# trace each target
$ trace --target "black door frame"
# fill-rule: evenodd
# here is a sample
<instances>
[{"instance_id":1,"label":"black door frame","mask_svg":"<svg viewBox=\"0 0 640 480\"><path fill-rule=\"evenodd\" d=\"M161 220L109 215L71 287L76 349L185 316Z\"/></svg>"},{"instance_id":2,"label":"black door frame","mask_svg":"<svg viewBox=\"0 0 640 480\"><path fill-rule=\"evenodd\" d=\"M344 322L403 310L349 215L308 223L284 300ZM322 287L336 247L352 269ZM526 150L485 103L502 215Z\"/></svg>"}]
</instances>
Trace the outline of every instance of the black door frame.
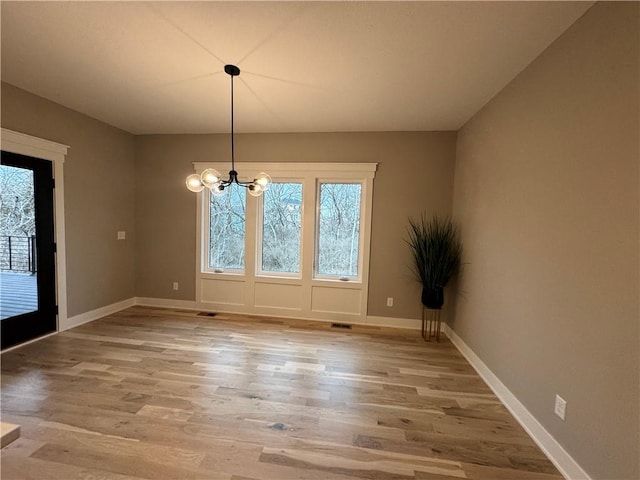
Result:
<instances>
[{"instance_id":1,"label":"black door frame","mask_svg":"<svg viewBox=\"0 0 640 480\"><path fill-rule=\"evenodd\" d=\"M53 165L51 161L10 152L2 151L2 164L32 170L34 174L34 188L37 258L38 310L2 320L0 324L1 332L1 348L4 349L53 332L57 331L56 280L55 251Z\"/></svg>"}]
</instances>

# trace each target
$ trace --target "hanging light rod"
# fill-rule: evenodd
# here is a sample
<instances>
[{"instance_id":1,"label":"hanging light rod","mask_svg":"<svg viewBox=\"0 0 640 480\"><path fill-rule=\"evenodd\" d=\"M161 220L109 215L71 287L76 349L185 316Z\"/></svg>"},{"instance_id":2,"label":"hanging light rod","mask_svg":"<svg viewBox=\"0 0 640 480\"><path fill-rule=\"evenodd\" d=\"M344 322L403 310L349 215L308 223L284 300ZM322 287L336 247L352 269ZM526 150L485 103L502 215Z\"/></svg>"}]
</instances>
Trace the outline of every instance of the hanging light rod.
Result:
<instances>
[{"instance_id":1,"label":"hanging light rod","mask_svg":"<svg viewBox=\"0 0 640 480\"><path fill-rule=\"evenodd\" d=\"M240 75L240 69L234 65L225 65L224 70L230 77L231 81L231 169L227 180L222 179L220 172L212 168L205 169L201 174L193 174L188 176L186 180L186 185L189 190L196 193L201 192L205 187L210 189L214 195L222 195L227 187L234 184L247 188L250 195L255 196L259 196L268 189L271 182L271 177L267 174L263 172L259 173L252 182L242 182L238 180L238 173L235 169L235 150L234 127L234 87L233 78Z\"/></svg>"}]
</instances>

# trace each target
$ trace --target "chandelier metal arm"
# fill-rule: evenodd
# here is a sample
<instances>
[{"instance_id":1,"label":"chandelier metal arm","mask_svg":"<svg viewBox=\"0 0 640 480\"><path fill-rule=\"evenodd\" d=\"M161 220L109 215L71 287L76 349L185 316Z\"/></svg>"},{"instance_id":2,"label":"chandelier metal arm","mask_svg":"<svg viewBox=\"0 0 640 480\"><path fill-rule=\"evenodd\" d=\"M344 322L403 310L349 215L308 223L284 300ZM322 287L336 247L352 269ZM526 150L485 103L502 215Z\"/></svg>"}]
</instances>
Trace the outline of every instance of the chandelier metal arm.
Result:
<instances>
[{"instance_id":1,"label":"chandelier metal arm","mask_svg":"<svg viewBox=\"0 0 640 480\"><path fill-rule=\"evenodd\" d=\"M249 182L238 181L238 172L232 169L229 173L229 180L220 180L220 188L223 189L229 186L234 183L240 186L253 190L256 181L255 179Z\"/></svg>"},{"instance_id":2,"label":"chandelier metal arm","mask_svg":"<svg viewBox=\"0 0 640 480\"><path fill-rule=\"evenodd\" d=\"M196 174L189 175L186 180L186 185L188 189L196 193L202 191L205 187L211 189L212 194L221 194L225 189L233 184L247 188L252 196L259 196L268 189L271 182L271 177L264 172L259 173L251 182L238 181L238 173L235 169L235 150L234 107L234 77L240 75L240 69L234 65L225 65L224 70L231 78L231 165L231 169L227 181L222 179L219 172L212 168L205 169L200 175Z\"/></svg>"}]
</instances>

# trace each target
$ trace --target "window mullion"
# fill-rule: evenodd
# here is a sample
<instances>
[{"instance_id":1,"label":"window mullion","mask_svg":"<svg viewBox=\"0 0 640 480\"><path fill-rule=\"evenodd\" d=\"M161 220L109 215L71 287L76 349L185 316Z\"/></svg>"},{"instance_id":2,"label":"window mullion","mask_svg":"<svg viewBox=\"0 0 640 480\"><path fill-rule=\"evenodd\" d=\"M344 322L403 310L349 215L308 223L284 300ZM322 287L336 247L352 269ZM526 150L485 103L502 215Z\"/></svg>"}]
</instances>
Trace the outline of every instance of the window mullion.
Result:
<instances>
[{"instance_id":1,"label":"window mullion","mask_svg":"<svg viewBox=\"0 0 640 480\"><path fill-rule=\"evenodd\" d=\"M257 265L255 252L258 239L258 205L262 200L262 198L257 198L258 202L254 201L247 201L245 205L246 218L245 225L245 270L244 272L247 278L254 278L257 272Z\"/></svg>"}]
</instances>

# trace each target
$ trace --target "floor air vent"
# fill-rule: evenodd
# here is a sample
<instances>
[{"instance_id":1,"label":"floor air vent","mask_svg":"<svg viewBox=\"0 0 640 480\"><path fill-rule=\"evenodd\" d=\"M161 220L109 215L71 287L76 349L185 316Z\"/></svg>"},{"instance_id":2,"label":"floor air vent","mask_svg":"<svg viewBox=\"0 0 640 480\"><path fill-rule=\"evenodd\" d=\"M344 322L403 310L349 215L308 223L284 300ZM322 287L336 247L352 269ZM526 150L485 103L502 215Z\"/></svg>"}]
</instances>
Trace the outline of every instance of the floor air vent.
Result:
<instances>
[{"instance_id":1,"label":"floor air vent","mask_svg":"<svg viewBox=\"0 0 640 480\"><path fill-rule=\"evenodd\" d=\"M350 329L353 327L349 324L341 323L332 323L331 328L344 329Z\"/></svg>"},{"instance_id":2,"label":"floor air vent","mask_svg":"<svg viewBox=\"0 0 640 480\"><path fill-rule=\"evenodd\" d=\"M200 316L213 317L217 316L216 315L216 313L212 312L200 312L196 315Z\"/></svg>"}]
</instances>

